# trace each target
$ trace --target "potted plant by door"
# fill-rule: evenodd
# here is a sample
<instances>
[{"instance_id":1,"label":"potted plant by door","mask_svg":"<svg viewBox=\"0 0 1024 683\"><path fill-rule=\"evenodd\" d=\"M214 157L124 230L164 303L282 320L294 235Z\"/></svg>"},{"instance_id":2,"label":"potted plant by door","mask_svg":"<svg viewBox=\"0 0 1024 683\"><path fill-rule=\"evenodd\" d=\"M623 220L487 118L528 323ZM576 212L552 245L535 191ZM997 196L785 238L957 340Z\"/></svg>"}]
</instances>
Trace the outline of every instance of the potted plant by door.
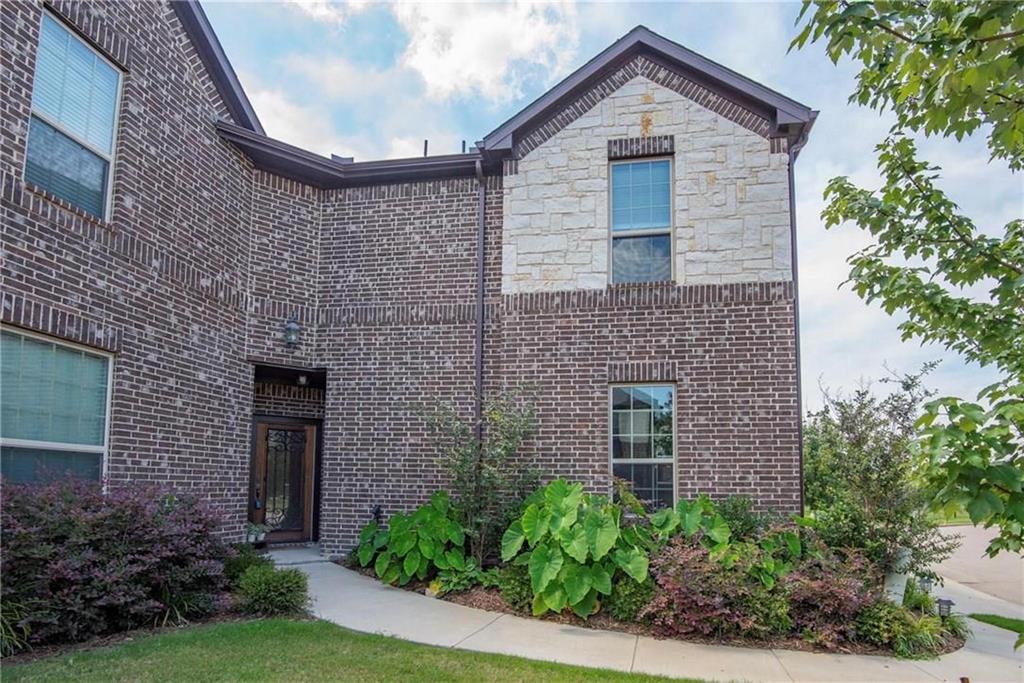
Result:
<instances>
[{"instance_id":1,"label":"potted plant by door","mask_svg":"<svg viewBox=\"0 0 1024 683\"><path fill-rule=\"evenodd\" d=\"M246 536L246 542L251 543L258 548L265 546L265 539L266 535L272 528L265 524L256 524L248 521L245 528Z\"/></svg>"}]
</instances>

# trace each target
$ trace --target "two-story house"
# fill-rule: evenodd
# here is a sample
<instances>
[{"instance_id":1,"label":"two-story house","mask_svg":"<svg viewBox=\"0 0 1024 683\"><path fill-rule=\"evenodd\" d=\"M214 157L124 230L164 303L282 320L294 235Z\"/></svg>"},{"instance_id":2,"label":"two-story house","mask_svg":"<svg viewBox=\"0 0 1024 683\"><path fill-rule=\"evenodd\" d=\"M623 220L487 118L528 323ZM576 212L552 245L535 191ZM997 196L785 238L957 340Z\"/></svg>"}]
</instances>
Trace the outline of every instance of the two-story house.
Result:
<instances>
[{"instance_id":1,"label":"two-story house","mask_svg":"<svg viewBox=\"0 0 1024 683\"><path fill-rule=\"evenodd\" d=\"M346 551L377 505L387 514L417 504L443 483L419 406L454 401L471 420L481 398L506 386L535 386L538 427L524 454L544 471L607 493L615 476L631 481L637 494L657 505L698 494L751 496L763 505L795 512L801 505L800 412L793 167L817 112L638 26L462 154L379 161L326 158L267 137L198 3L10 0L1 4L4 79L0 80L0 179L2 183L2 474L6 481L35 481L66 473L99 480L168 484L200 491L221 509L227 534L238 538L247 519L272 525L271 541L317 541L330 556Z\"/></svg>"}]
</instances>

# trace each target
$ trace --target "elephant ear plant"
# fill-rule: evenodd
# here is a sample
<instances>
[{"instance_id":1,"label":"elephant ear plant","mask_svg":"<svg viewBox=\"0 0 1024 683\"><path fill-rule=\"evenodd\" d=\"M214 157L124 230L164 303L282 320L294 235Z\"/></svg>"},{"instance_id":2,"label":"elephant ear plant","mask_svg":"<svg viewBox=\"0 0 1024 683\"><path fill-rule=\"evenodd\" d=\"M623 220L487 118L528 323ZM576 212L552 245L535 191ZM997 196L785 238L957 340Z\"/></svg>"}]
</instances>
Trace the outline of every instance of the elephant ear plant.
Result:
<instances>
[{"instance_id":1,"label":"elephant ear plant","mask_svg":"<svg viewBox=\"0 0 1024 683\"><path fill-rule=\"evenodd\" d=\"M560 612L568 607L581 618L587 618L598 608L598 596L611 594L613 574L619 570L640 584L647 578L649 561L638 537L623 533L620 507L603 497L584 494L582 484L555 480L531 497L521 517L512 523L502 538L502 560L528 566L533 596L532 612L536 616L549 611Z\"/></svg>"},{"instance_id":2,"label":"elephant ear plant","mask_svg":"<svg viewBox=\"0 0 1024 683\"><path fill-rule=\"evenodd\" d=\"M464 548L466 537L464 529L454 518L448 495L443 492L435 492L428 503L408 514L398 513L390 518L387 529L382 528L375 522L368 523L361 531L356 556L361 566L366 567L373 563L376 574L383 583L405 585L414 578L424 580L438 571L452 570L465 571L467 560Z\"/></svg>"}]
</instances>

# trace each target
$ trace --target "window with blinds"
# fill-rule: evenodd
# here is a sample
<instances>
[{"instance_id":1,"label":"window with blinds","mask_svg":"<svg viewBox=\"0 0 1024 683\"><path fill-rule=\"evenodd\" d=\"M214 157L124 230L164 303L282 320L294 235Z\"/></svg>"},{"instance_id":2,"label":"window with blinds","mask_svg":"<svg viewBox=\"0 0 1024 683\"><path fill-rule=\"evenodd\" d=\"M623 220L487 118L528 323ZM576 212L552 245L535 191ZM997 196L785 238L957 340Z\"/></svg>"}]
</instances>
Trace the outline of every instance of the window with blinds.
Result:
<instances>
[{"instance_id":1,"label":"window with blinds","mask_svg":"<svg viewBox=\"0 0 1024 683\"><path fill-rule=\"evenodd\" d=\"M27 181L87 212L101 218L106 217L112 166L121 75L112 65L65 26L48 14L43 13L36 63L25 175Z\"/></svg>"},{"instance_id":2,"label":"window with blinds","mask_svg":"<svg viewBox=\"0 0 1024 683\"><path fill-rule=\"evenodd\" d=\"M611 221L612 283L658 282L672 280L671 160L667 159L611 162Z\"/></svg>"},{"instance_id":3,"label":"window with blinds","mask_svg":"<svg viewBox=\"0 0 1024 683\"><path fill-rule=\"evenodd\" d=\"M93 480L101 479L107 444L111 356L55 342L45 338L4 330L0 335L0 473L5 481L20 483L38 482L68 475Z\"/></svg>"}]
</instances>

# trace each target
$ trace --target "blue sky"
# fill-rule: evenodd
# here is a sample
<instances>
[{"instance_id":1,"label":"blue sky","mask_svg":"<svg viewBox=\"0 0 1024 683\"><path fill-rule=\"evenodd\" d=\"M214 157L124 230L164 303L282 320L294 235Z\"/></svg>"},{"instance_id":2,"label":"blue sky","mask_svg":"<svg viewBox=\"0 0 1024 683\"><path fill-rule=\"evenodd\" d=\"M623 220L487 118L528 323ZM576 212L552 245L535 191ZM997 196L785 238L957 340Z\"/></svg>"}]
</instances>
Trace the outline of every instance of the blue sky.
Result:
<instances>
[{"instance_id":1,"label":"blue sky","mask_svg":"<svg viewBox=\"0 0 1024 683\"><path fill-rule=\"evenodd\" d=\"M852 225L826 231L819 217L824 186L829 178L845 174L863 186L877 186L873 148L884 136L891 121L872 111L847 104L856 72L851 64L832 65L818 46L788 54L798 3L684 3L380 4L315 0L247 3L203 1L205 10L269 135L325 155L333 153L362 160L420 155L425 137L433 154L458 152L463 139L472 144L638 23L821 111L810 140L796 166L804 395L806 408L820 406L820 385L844 391L893 371L911 370L930 359L943 359L930 384L944 394L972 395L993 377L989 371L966 365L938 347L900 342L897 321L840 286L848 271L844 260L866 241ZM989 163L983 139L977 137L961 142L922 140L922 155L945 168L942 186L983 229L993 231L1024 211L1020 178L1011 174L1002 162Z\"/></svg>"}]
</instances>

